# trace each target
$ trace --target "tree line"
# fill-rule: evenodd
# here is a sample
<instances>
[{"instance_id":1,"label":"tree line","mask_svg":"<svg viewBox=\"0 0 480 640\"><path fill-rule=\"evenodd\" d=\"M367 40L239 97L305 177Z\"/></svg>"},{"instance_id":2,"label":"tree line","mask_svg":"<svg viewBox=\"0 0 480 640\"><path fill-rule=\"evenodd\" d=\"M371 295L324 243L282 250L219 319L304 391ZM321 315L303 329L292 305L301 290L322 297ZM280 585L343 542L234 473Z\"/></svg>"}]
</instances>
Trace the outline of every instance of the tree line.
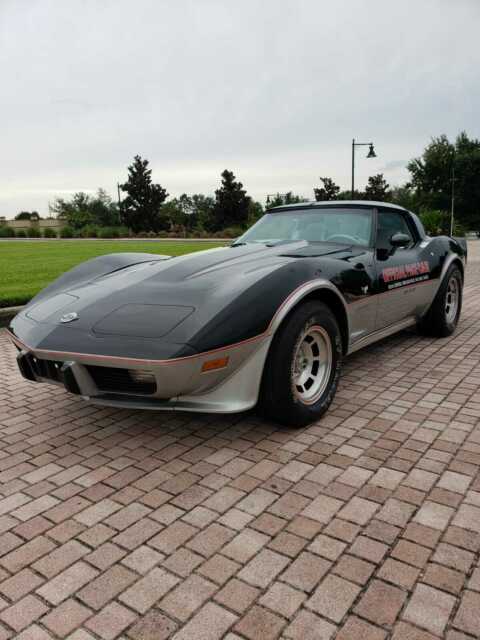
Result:
<instances>
[{"instance_id":1,"label":"tree line","mask_svg":"<svg viewBox=\"0 0 480 640\"><path fill-rule=\"evenodd\" d=\"M470 138L465 132L461 132L452 143L445 135L433 138L420 156L411 160L406 166L411 178L402 186L390 187L382 174L371 176L364 192L355 192L354 197L360 199L383 201L394 203L418 213L429 233L449 233L452 196L454 194L455 227L454 232L460 235L467 231L475 231L480 237L480 140ZM314 189L315 199L320 200L343 200L352 198L351 191L343 191L328 177L320 179L323 186Z\"/></svg>"},{"instance_id":2,"label":"tree line","mask_svg":"<svg viewBox=\"0 0 480 640\"><path fill-rule=\"evenodd\" d=\"M107 227L110 232L116 227L120 230L120 235L133 234L140 236L169 235L196 235L233 237L239 234L263 214L263 207L248 195L241 182L237 180L233 172L226 169L221 175L221 184L214 197L201 194L184 194L170 199L166 189L161 185L153 182L148 160L137 155L128 169L127 181L118 186L123 195L119 203L113 202L105 191L100 190L93 196L83 193L77 193L69 200L58 198L50 206L50 212L60 219L64 220L69 230L75 235L104 235L98 230Z\"/></svg>"},{"instance_id":3,"label":"tree line","mask_svg":"<svg viewBox=\"0 0 480 640\"><path fill-rule=\"evenodd\" d=\"M201 194L182 195L168 199L169 194L163 186L153 182L149 161L137 155L128 169L127 180L119 186L122 196L118 204L101 188L94 196L81 192L74 194L71 199L58 198L49 206L51 214L65 222L66 235L101 236L122 234L151 235L200 235L234 237L258 219L270 207L307 201L305 197L290 192L268 196L265 206L251 198L242 184L230 170L223 170L220 186L212 197ZM453 186L455 191L455 232L474 231L480 235L480 142L463 132L451 143L445 134L432 139L420 156L411 160L406 166L411 178L402 186L390 187L382 173L370 176L364 190L355 192L354 199L361 199L391 202L419 213L429 233L449 233L449 215ZM351 199L351 192L343 190L327 175L312 189L316 201L344 200ZM37 212L21 212L15 219L39 219Z\"/></svg>"}]
</instances>

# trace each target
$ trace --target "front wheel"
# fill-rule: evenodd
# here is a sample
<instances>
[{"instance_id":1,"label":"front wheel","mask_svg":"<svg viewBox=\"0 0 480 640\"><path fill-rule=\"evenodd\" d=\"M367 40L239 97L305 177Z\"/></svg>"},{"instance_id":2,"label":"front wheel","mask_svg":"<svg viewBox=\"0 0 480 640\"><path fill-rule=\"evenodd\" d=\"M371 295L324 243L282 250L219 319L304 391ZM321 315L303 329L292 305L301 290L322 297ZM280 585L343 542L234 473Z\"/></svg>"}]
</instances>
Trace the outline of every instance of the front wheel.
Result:
<instances>
[{"instance_id":1,"label":"front wheel","mask_svg":"<svg viewBox=\"0 0 480 640\"><path fill-rule=\"evenodd\" d=\"M419 324L419 328L422 334L437 337L446 337L452 334L455 330L459 320L462 305L463 283L463 279L460 270L456 265L452 265L447 271L434 300L428 312Z\"/></svg>"},{"instance_id":2,"label":"front wheel","mask_svg":"<svg viewBox=\"0 0 480 640\"><path fill-rule=\"evenodd\" d=\"M322 302L312 301L304 304L292 312L279 329L272 343L265 367L261 390L260 407L267 417L287 426L301 427L319 419L328 408L335 394L340 374L342 358L342 344L340 331L335 317L329 307Z\"/></svg>"}]
</instances>

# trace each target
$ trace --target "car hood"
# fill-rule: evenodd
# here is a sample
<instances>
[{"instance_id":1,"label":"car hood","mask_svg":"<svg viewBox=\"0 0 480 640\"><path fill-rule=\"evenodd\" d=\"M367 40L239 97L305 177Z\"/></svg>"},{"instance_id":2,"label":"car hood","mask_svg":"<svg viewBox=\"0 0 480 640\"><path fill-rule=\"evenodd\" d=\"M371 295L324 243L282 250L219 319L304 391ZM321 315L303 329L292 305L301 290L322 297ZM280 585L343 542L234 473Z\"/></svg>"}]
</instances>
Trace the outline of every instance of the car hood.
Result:
<instances>
[{"instance_id":1,"label":"car hood","mask_svg":"<svg viewBox=\"0 0 480 640\"><path fill-rule=\"evenodd\" d=\"M72 344L78 345L74 350L100 353L114 342L122 341L122 350L138 357L151 357L150 347L146 346L146 339L173 346L165 351L158 346L157 356L170 357L179 345L189 345L193 353L196 349L191 338L220 311L260 280L302 258L322 256L340 258L351 255L351 248L345 245L299 241L269 246L254 244L240 245L208 250L173 258L136 263L99 276L72 283L61 289L33 299L16 318L12 326L15 333L28 344L41 348L72 350Z\"/></svg>"}]
</instances>

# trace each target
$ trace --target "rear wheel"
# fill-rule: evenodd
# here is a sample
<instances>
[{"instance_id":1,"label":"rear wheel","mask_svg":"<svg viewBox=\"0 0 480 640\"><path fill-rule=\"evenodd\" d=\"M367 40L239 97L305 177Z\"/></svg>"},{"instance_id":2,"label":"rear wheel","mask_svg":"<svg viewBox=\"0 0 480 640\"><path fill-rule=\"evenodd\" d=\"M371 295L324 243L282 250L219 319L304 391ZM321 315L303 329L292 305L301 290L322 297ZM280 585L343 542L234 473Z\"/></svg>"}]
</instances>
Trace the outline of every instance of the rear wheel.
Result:
<instances>
[{"instance_id":1,"label":"rear wheel","mask_svg":"<svg viewBox=\"0 0 480 640\"><path fill-rule=\"evenodd\" d=\"M463 279L460 270L457 265L452 265L448 270L442 282L435 298L429 310L426 315L421 321L419 325L420 330L423 334L438 337L446 337L452 334L455 330L459 320L462 305Z\"/></svg>"},{"instance_id":2,"label":"rear wheel","mask_svg":"<svg viewBox=\"0 0 480 640\"><path fill-rule=\"evenodd\" d=\"M266 364L262 384L260 406L267 417L287 426L300 427L319 419L327 409L335 394L341 369L342 353L341 334L335 317L329 308L321 302L313 301L304 304L297 309L286 319L274 338Z\"/></svg>"}]
</instances>

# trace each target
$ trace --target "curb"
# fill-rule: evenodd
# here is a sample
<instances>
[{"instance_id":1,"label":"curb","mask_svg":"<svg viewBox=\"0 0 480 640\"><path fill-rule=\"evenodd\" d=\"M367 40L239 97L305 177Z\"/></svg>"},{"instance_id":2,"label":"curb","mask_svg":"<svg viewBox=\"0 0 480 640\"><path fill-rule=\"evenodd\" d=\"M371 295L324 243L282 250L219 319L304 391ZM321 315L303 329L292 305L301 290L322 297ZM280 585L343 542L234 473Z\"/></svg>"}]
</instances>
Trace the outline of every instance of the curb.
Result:
<instances>
[{"instance_id":1,"label":"curb","mask_svg":"<svg viewBox=\"0 0 480 640\"><path fill-rule=\"evenodd\" d=\"M20 306L13 307L0 308L0 327L5 327L9 325L10 320L24 307Z\"/></svg>"}]
</instances>

